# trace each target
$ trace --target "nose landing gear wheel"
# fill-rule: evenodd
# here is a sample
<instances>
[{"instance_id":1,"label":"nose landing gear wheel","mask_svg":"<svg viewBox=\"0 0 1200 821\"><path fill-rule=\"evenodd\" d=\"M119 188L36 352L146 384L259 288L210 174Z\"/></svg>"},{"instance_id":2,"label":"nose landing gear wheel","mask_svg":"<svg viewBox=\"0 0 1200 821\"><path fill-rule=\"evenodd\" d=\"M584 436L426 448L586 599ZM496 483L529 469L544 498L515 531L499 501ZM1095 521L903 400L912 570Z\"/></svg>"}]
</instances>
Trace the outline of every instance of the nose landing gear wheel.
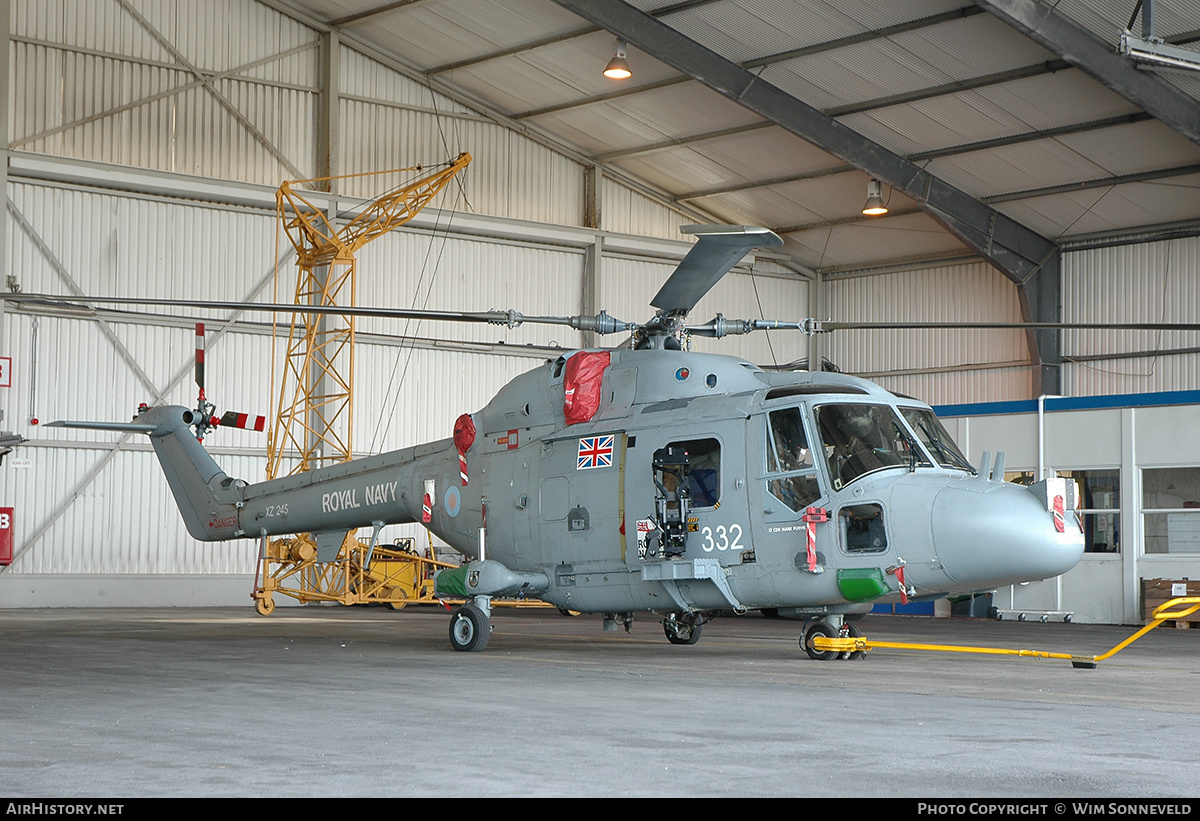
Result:
<instances>
[{"instance_id":1,"label":"nose landing gear wheel","mask_svg":"<svg viewBox=\"0 0 1200 821\"><path fill-rule=\"evenodd\" d=\"M861 633L855 625L846 623L844 627L844 637L849 638L857 638L861 637ZM841 658L848 660L860 659L864 657L863 651L858 650L842 653Z\"/></svg>"},{"instance_id":2,"label":"nose landing gear wheel","mask_svg":"<svg viewBox=\"0 0 1200 821\"><path fill-rule=\"evenodd\" d=\"M449 629L449 636L452 647L458 651L471 652L483 650L487 645L490 634L490 627L489 620L480 609L468 603L457 609L452 616Z\"/></svg>"},{"instance_id":3,"label":"nose landing gear wheel","mask_svg":"<svg viewBox=\"0 0 1200 821\"><path fill-rule=\"evenodd\" d=\"M833 659L838 654L833 651L826 651L818 650L813 646L812 639L816 636L831 638L836 637L836 631L832 626L824 622L816 622L808 628L800 641L800 645L811 659L821 661Z\"/></svg>"}]
</instances>

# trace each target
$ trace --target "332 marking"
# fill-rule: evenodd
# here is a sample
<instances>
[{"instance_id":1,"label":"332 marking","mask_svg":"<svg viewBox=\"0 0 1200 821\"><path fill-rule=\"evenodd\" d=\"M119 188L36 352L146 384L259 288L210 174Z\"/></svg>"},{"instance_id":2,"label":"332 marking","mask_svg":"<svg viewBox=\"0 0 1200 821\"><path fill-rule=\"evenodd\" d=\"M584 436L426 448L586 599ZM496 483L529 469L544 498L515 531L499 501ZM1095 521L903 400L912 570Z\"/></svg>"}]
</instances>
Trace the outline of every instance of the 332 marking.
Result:
<instances>
[{"instance_id":1,"label":"332 marking","mask_svg":"<svg viewBox=\"0 0 1200 821\"><path fill-rule=\"evenodd\" d=\"M701 536L703 540L702 548L705 552L724 551L737 551L744 550L746 546L741 543L743 529L740 524L734 523L727 528L723 525L718 525L715 529L705 526L701 531Z\"/></svg>"}]
</instances>

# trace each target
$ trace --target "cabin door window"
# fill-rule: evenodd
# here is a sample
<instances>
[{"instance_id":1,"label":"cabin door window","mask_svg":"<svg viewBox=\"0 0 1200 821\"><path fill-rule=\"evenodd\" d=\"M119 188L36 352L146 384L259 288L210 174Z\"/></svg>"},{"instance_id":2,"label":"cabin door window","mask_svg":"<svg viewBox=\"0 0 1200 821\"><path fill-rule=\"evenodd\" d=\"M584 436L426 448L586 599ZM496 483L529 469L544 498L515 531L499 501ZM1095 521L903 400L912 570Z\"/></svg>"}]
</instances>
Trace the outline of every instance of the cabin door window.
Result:
<instances>
[{"instance_id":1,"label":"cabin door window","mask_svg":"<svg viewBox=\"0 0 1200 821\"><path fill-rule=\"evenodd\" d=\"M812 452L808 445L799 408L794 407L772 411L769 416L769 424L767 452L767 492L793 512L802 513L821 496Z\"/></svg>"},{"instance_id":2,"label":"cabin door window","mask_svg":"<svg viewBox=\"0 0 1200 821\"><path fill-rule=\"evenodd\" d=\"M655 489L655 509L661 552L667 556L683 555L686 547L690 514L693 510L712 509L719 505L721 490L721 446L715 437L672 442L655 451L653 459L653 478Z\"/></svg>"}]
</instances>

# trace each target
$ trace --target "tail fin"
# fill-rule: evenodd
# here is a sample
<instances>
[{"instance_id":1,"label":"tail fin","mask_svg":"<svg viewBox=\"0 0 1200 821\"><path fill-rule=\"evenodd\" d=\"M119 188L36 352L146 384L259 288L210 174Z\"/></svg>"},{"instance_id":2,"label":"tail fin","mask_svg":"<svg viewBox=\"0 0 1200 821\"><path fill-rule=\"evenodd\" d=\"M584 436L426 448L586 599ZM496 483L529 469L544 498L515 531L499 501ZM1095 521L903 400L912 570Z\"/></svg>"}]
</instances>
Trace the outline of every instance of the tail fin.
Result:
<instances>
[{"instance_id":1,"label":"tail fin","mask_svg":"<svg viewBox=\"0 0 1200 821\"><path fill-rule=\"evenodd\" d=\"M143 411L133 422L121 423L57 421L46 426L107 430L148 434L188 531L195 538L202 541L220 541L244 535L238 516L244 483L230 478L217 464L188 428L194 423L194 412L181 406L161 406Z\"/></svg>"}]
</instances>

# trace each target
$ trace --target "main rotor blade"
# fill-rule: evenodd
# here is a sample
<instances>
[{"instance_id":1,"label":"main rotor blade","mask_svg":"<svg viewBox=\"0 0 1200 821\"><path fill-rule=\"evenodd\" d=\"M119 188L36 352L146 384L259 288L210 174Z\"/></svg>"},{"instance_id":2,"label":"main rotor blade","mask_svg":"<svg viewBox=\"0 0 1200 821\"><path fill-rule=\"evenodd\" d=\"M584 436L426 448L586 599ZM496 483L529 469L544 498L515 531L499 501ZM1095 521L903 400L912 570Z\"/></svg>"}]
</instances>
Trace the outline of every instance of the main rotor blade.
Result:
<instances>
[{"instance_id":1,"label":"main rotor blade","mask_svg":"<svg viewBox=\"0 0 1200 821\"><path fill-rule=\"evenodd\" d=\"M843 330L873 330L894 329L905 330L950 329L984 330L995 329L1034 330L1130 330L1153 331L1200 331L1200 323L1132 322L1089 323L1085 322L992 322L984 321L968 322L941 321L925 322L899 321L872 321L854 322L810 320L810 333Z\"/></svg>"},{"instance_id":2,"label":"main rotor blade","mask_svg":"<svg viewBox=\"0 0 1200 821\"><path fill-rule=\"evenodd\" d=\"M706 226L686 226L682 230L700 237L651 301L652 306L666 313L684 314L691 310L720 279L752 249L779 246L783 240L772 231L762 227L710 225Z\"/></svg>"},{"instance_id":3,"label":"main rotor blade","mask_svg":"<svg viewBox=\"0 0 1200 821\"><path fill-rule=\"evenodd\" d=\"M1189 332L1200 331L1200 323L1129 322L1111 323L1049 322L934 321L930 322L900 321L836 321L807 318L799 321L787 321L760 319L742 320L728 319L719 314L706 324L685 326L684 331L697 336L719 338L765 330L799 330L809 335L844 330L933 330L954 329L977 330L1124 330Z\"/></svg>"},{"instance_id":4,"label":"main rotor blade","mask_svg":"<svg viewBox=\"0 0 1200 821\"><path fill-rule=\"evenodd\" d=\"M495 310L476 312L457 312L416 309L270 303L254 303L200 300L182 300L128 297L61 296L54 295L19 293L15 294L0 294L0 300L39 304L70 310L91 310L89 303L171 307L185 309L352 316L361 316L400 319L421 319L501 325L513 328L526 323L533 324L559 325L603 334L634 330L637 325L616 319L603 312L594 316L528 316L513 310Z\"/></svg>"},{"instance_id":5,"label":"main rotor blade","mask_svg":"<svg viewBox=\"0 0 1200 821\"><path fill-rule=\"evenodd\" d=\"M242 311L272 313L298 313L408 319L421 319L502 325L513 328L525 323L558 325L605 334L634 330L639 326L612 317L603 312L594 316L528 316L515 311L456 312L414 309L308 305L119 297L68 296L22 293L0 294L0 300L37 304L68 310L87 311L93 307L86 303L161 306L188 309ZM696 335L720 337L748 333L759 330L799 330L807 334L846 330L920 330L943 329L993 330L1126 330L1200 332L1200 323L1132 322L1095 323L1069 322L913 321L839 321L808 318L799 321L726 319L719 316L705 325L688 326L684 329ZM682 263L659 294L668 288L683 269ZM754 245L743 246L744 250L764 245L756 241ZM662 309L658 295L653 305Z\"/></svg>"}]
</instances>

